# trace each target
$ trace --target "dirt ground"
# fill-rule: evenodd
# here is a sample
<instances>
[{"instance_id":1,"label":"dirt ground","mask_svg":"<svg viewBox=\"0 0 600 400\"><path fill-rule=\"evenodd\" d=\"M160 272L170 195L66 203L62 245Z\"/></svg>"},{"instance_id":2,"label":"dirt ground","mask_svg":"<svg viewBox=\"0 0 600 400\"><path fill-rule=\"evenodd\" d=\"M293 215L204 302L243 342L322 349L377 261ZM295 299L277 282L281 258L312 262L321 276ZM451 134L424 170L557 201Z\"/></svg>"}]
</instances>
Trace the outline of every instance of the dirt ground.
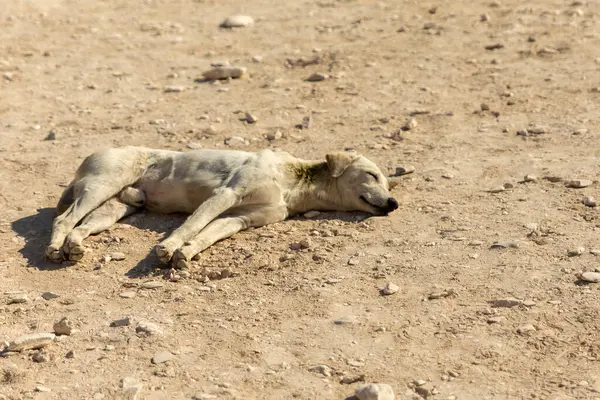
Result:
<instances>
[{"instance_id":1,"label":"dirt ground","mask_svg":"<svg viewBox=\"0 0 600 400\"><path fill-rule=\"evenodd\" d=\"M358 383L340 383L355 378L391 384L399 399L600 399L600 285L578 282L578 273L598 268L598 209L583 205L583 196L599 196L597 182L583 189L568 188L564 181L596 178L600 172L598 131L600 95L600 3L590 0L475 1L327 0L279 1L141 0L24 0L2 2L0 19L0 341L10 341L27 333L52 332L54 323L66 316L75 328L70 336L60 336L42 352L5 353L0 359L0 399L111 399L137 395L137 399L344 399L353 395ZM171 280L152 253L153 246L185 217L139 214L88 240L89 252L80 263L56 265L43 260L56 202L82 159L96 149L124 144L183 150L194 148L282 149L304 159L322 159L327 152L351 147L368 156L387 172L411 165L417 170L400 178L394 193L402 206L388 217L366 218L360 214L323 213L313 218L300 217L236 235L205 251L192 273ZM248 68L249 77L215 84L198 80L218 60ZM231 30L218 27L225 17L240 13L255 17L255 25ZM207 282L197 279L202 268L234 270L235 276ZM390 281L401 287L395 295L382 296L378 289ZM160 331L148 336L138 332L140 323L153 323ZM152 357L163 349L171 353L171 360L153 365ZM289 245L310 237L310 248L294 251ZM315 71L329 75L323 82L306 82ZM259 118L255 125L240 121L246 111ZM17 293L26 293L27 302L8 304ZM313 118L308 130L297 127L307 115ZM129 325L113 327L110 322L130 317ZM501 308L494 301L507 298L519 299ZM418 126L401 130L412 114ZM116 252L125 253L122 262L105 257ZM147 281L159 282L153 290L141 287ZM228 144L224 140L233 135L245 138ZM540 179L523 183L528 173ZM278 130L283 137L268 141ZM506 248L491 246L499 240Z\"/></svg>"}]
</instances>

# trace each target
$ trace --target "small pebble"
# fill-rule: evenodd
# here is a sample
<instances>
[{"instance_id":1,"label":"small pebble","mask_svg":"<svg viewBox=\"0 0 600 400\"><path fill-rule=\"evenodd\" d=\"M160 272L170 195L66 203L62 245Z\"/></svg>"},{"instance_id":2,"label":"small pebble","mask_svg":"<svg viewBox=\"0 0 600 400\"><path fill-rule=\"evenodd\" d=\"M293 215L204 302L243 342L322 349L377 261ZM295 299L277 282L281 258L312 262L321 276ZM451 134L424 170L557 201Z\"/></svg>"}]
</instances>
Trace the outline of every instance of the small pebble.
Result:
<instances>
[{"instance_id":1,"label":"small pebble","mask_svg":"<svg viewBox=\"0 0 600 400\"><path fill-rule=\"evenodd\" d=\"M571 257L581 256L585 252L585 248L583 247L579 247L574 249L569 249L567 253L568 256Z\"/></svg>"},{"instance_id":2,"label":"small pebble","mask_svg":"<svg viewBox=\"0 0 600 400\"><path fill-rule=\"evenodd\" d=\"M131 322L129 317L126 317L121 319L115 320L110 323L110 327L116 327L129 326Z\"/></svg>"},{"instance_id":3,"label":"small pebble","mask_svg":"<svg viewBox=\"0 0 600 400\"><path fill-rule=\"evenodd\" d=\"M251 16L243 15L234 15L226 18L220 25L223 28L246 27L254 24L254 20Z\"/></svg>"},{"instance_id":4,"label":"small pebble","mask_svg":"<svg viewBox=\"0 0 600 400\"><path fill-rule=\"evenodd\" d=\"M111 259L116 261L120 261L125 260L126 256L124 253L120 252L114 252L110 254Z\"/></svg>"},{"instance_id":5,"label":"small pebble","mask_svg":"<svg viewBox=\"0 0 600 400\"><path fill-rule=\"evenodd\" d=\"M595 256L600 256L600 249L592 249L591 251L590 249L590 254L594 255Z\"/></svg>"},{"instance_id":6,"label":"small pebble","mask_svg":"<svg viewBox=\"0 0 600 400\"><path fill-rule=\"evenodd\" d=\"M417 122L416 118L412 117L408 119L402 127L401 129L404 131L406 131L414 129L418 126L418 122Z\"/></svg>"},{"instance_id":7,"label":"small pebble","mask_svg":"<svg viewBox=\"0 0 600 400\"><path fill-rule=\"evenodd\" d=\"M7 304L20 304L25 303L29 300L28 299L27 295L24 293L15 293L17 294L13 294L8 297Z\"/></svg>"},{"instance_id":8,"label":"small pebble","mask_svg":"<svg viewBox=\"0 0 600 400\"><path fill-rule=\"evenodd\" d=\"M385 296L394 294L398 292L400 288L395 284L391 282L389 282L383 287L382 287L380 291L381 291L382 295L386 295Z\"/></svg>"},{"instance_id":9,"label":"small pebble","mask_svg":"<svg viewBox=\"0 0 600 400\"><path fill-rule=\"evenodd\" d=\"M149 281L145 282L140 285L140 288L145 289L155 289L160 288L164 286L164 284L163 282L152 280L154 281Z\"/></svg>"},{"instance_id":10,"label":"small pebble","mask_svg":"<svg viewBox=\"0 0 600 400\"><path fill-rule=\"evenodd\" d=\"M71 335L73 328L72 323L67 317L63 317L63 318L54 324L53 327L54 331L56 335Z\"/></svg>"},{"instance_id":11,"label":"small pebble","mask_svg":"<svg viewBox=\"0 0 600 400\"><path fill-rule=\"evenodd\" d=\"M515 249L519 248L519 244L517 242L513 241L495 241L490 247L491 249L502 248L515 248Z\"/></svg>"},{"instance_id":12,"label":"small pebble","mask_svg":"<svg viewBox=\"0 0 600 400\"><path fill-rule=\"evenodd\" d=\"M35 387L35 391L38 392L43 392L47 393L52 391L51 390L50 388L39 385Z\"/></svg>"},{"instance_id":13,"label":"small pebble","mask_svg":"<svg viewBox=\"0 0 600 400\"><path fill-rule=\"evenodd\" d=\"M391 176L391 177L395 177L405 175L410 174L415 172L415 167L413 166L408 165L408 166L401 167L397 167L395 172Z\"/></svg>"},{"instance_id":14,"label":"small pebble","mask_svg":"<svg viewBox=\"0 0 600 400\"><path fill-rule=\"evenodd\" d=\"M246 112L244 117L244 121L245 121L249 124L253 124L257 122L258 121L257 117L252 114L248 112Z\"/></svg>"},{"instance_id":15,"label":"small pebble","mask_svg":"<svg viewBox=\"0 0 600 400\"><path fill-rule=\"evenodd\" d=\"M37 349L42 348L50 344L55 338L55 334L51 333L35 333L21 336L10 342L7 348L8 351L20 351L30 349Z\"/></svg>"},{"instance_id":16,"label":"small pebble","mask_svg":"<svg viewBox=\"0 0 600 400\"><path fill-rule=\"evenodd\" d=\"M164 88L164 92L167 93L174 93L183 92L185 89L185 87L181 86L167 86Z\"/></svg>"},{"instance_id":17,"label":"small pebble","mask_svg":"<svg viewBox=\"0 0 600 400\"><path fill-rule=\"evenodd\" d=\"M242 78L246 73L247 69L244 67L223 66L219 67L216 67L208 71L203 72L202 75L205 79L210 80L219 80L231 78L234 79Z\"/></svg>"},{"instance_id":18,"label":"small pebble","mask_svg":"<svg viewBox=\"0 0 600 400\"><path fill-rule=\"evenodd\" d=\"M318 73L314 73L307 78L307 81L312 82L317 82L326 80L329 76L326 74L316 72Z\"/></svg>"},{"instance_id":19,"label":"small pebble","mask_svg":"<svg viewBox=\"0 0 600 400\"><path fill-rule=\"evenodd\" d=\"M161 364L166 362L172 359L175 356L169 351L159 351L153 355L151 362L154 364Z\"/></svg>"},{"instance_id":20,"label":"small pebble","mask_svg":"<svg viewBox=\"0 0 600 400\"><path fill-rule=\"evenodd\" d=\"M580 180L573 180L566 182L566 186L570 188L584 188L590 186L593 182L590 180L582 179L578 179Z\"/></svg>"},{"instance_id":21,"label":"small pebble","mask_svg":"<svg viewBox=\"0 0 600 400\"><path fill-rule=\"evenodd\" d=\"M535 182L539 179L538 178L537 176L532 174L527 174L529 175L525 175L523 179L523 182Z\"/></svg>"},{"instance_id":22,"label":"small pebble","mask_svg":"<svg viewBox=\"0 0 600 400\"><path fill-rule=\"evenodd\" d=\"M156 324L146 321L141 321L137 324L136 329L136 333L144 334L150 336L159 336L163 334L163 333L162 329L157 326Z\"/></svg>"},{"instance_id":23,"label":"small pebble","mask_svg":"<svg viewBox=\"0 0 600 400\"><path fill-rule=\"evenodd\" d=\"M487 191L490 193L498 193L502 192L506 190L504 186L499 186L492 188Z\"/></svg>"},{"instance_id":24,"label":"small pebble","mask_svg":"<svg viewBox=\"0 0 600 400\"><path fill-rule=\"evenodd\" d=\"M355 397L359 400L395 400L395 395L393 389L390 385L381 383L371 383L358 386L355 391Z\"/></svg>"},{"instance_id":25,"label":"small pebble","mask_svg":"<svg viewBox=\"0 0 600 400\"><path fill-rule=\"evenodd\" d=\"M490 15L486 13L482 14L481 14L480 18L481 22L489 22L491 19Z\"/></svg>"},{"instance_id":26,"label":"small pebble","mask_svg":"<svg viewBox=\"0 0 600 400\"><path fill-rule=\"evenodd\" d=\"M502 323L505 319L505 317L501 316L495 316L487 319L487 323L490 324Z\"/></svg>"},{"instance_id":27,"label":"small pebble","mask_svg":"<svg viewBox=\"0 0 600 400\"><path fill-rule=\"evenodd\" d=\"M135 297L136 296L136 292L132 291L127 291L119 294L119 295L121 298L125 298L130 299Z\"/></svg>"},{"instance_id":28,"label":"small pebble","mask_svg":"<svg viewBox=\"0 0 600 400\"><path fill-rule=\"evenodd\" d=\"M55 299L59 297L56 293L50 292L45 292L41 294L41 297L46 300L50 300Z\"/></svg>"},{"instance_id":29,"label":"small pebble","mask_svg":"<svg viewBox=\"0 0 600 400\"><path fill-rule=\"evenodd\" d=\"M500 308L510 308L521 305L523 303L522 300L520 300L513 298L506 298L502 299L498 299L494 300L491 302L493 307Z\"/></svg>"},{"instance_id":30,"label":"small pebble","mask_svg":"<svg viewBox=\"0 0 600 400\"><path fill-rule=\"evenodd\" d=\"M583 281L592 283L596 283L600 282L600 272L585 272L581 274L580 273L579 278Z\"/></svg>"},{"instance_id":31,"label":"small pebble","mask_svg":"<svg viewBox=\"0 0 600 400\"><path fill-rule=\"evenodd\" d=\"M593 197L589 196L585 196L582 200L583 204L588 207L595 207L597 206L597 202L596 201Z\"/></svg>"},{"instance_id":32,"label":"small pebble","mask_svg":"<svg viewBox=\"0 0 600 400\"><path fill-rule=\"evenodd\" d=\"M331 369L329 366L323 365L317 365L309 368L309 371L318 373L326 377L330 377L332 374Z\"/></svg>"},{"instance_id":33,"label":"small pebble","mask_svg":"<svg viewBox=\"0 0 600 400\"><path fill-rule=\"evenodd\" d=\"M340 379L340 384L352 384L358 382L364 382L365 377L364 373L359 375L353 375L345 376Z\"/></svg>"},{"instance_id":34,"label":"small pebble","mask_svg":"<svg viewBox=\"0 0 600 400\"><path fill-rule=\"evenodd\" d=\"M311 210L313 211L309 211L303 214L304 217L310 219L314 218L320 215L320 212L315 210Z\"/></svg>"},{"instance_id":35,"label":"small pebble","mask_svg":"<svg viewBox=\"0 0 600 400\"><path fill-rule=\"evenodd\" d=\"M531 324L524 324L526 325L522 325L517 328L517 333L521 334L525 334L527 333L536 331L536 328Z\"/></svg>"},{"instance_id":36,"label":"small pebble","mask_svg":"<svg viewBox=\"0 0 600 400\"><path fill-rule=\"evenodd\" d=\"M35 352L34 352L32 356L32 360L37 363L41 363L48 362L50 359L48 352L44 349L41 349Z\"/></svg>"},{"instance_id":37,"label":"small pebble","mask_svg":"<svg viewBox=\"0 0 600 400\"><path fill-rule=\"evenodd\" d=\"M275 130L277 131L267 133L266 138L270 141L281 139L283 136L282 132L279 130Z\"/></svg>"}]
</instances>

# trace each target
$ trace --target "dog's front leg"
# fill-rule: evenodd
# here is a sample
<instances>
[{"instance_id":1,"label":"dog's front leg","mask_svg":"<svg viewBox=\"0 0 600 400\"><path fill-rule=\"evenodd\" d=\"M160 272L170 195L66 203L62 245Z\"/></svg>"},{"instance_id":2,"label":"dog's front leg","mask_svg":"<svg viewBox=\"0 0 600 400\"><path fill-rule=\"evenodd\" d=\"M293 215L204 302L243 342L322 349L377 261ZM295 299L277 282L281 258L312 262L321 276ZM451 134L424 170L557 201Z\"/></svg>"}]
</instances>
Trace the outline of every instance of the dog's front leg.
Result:
<instances>
[{"instance_id":1,"label":"dog's front leg","mask_svg":"<svg viewBox=\"0 0 600 400\"><path fill-rule=\"evenodd\" d=\"M190 217L166 239L156 246L156 252L161 262L168 263L171 259L174 251L182 246L187 241L191 239L213 220L230 208L240 203L241 197L237 192L230 188L221 188L215 190L214 194L198 207Z\"/></svg>"},{"instance_id":2,"label":"dog's front leg","mask_svg":"<svg viewBox=\"0 0 600 400\"><path fill-rule=\"evenodd\" d=\"M240 231L252 227L259 227L268 224L284 220L287 216L287 209L284 205L278 206L255 206L243 206L228 215L219 218L213 221L209 224L199 233L193 238L185 242L186 243L173 254L173 266L180 269L187 268L192 258L218 241L227 238Z\"/></svg>"}]
</instances>

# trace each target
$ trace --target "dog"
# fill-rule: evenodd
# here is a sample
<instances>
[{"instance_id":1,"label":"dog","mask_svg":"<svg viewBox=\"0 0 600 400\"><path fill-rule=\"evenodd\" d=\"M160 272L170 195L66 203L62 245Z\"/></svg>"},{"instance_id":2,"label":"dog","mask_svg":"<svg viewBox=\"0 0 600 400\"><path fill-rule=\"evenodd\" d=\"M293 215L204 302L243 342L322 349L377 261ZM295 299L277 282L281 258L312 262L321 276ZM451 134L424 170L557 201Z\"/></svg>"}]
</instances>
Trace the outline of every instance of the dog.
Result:
<instances>
[{"instance_id":1,"label":"dog","mask_svg":"<svg viewBox=\"0 0 600 400\"><path fill-rule=\"evenodd\" d=\"M119 220L143 208L153 212L167 213L182 212L191 214L185 222L154 248L159 260L176 268L187 268L192 259L213 244L242 230L281 221L291 216L313 210L361 211L374 215L386 215L398 208L398 202L390 193L390 182L373 162L355 152L339 152L327 154L325 161L311 161L299 159L285 152L265 150L256 153L230 150L199 150L183 152L135 147L121 147L102 150L89 155L79 167L72 182L65 189L59 201L53 225L50 243L46 250L47 257L58 264L64 260L77 261L84 257L83 239L108 229Z\"/></svg>"}]
</instances>

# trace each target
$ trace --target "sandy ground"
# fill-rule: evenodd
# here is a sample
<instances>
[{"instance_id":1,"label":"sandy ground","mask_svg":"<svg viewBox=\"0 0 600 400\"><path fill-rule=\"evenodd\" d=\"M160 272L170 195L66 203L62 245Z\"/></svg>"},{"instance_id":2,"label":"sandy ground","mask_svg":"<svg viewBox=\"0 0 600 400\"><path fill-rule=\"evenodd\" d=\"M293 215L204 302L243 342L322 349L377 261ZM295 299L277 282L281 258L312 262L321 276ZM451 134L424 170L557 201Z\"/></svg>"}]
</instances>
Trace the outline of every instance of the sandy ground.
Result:
<instances>
[{"instance_id":1,"label":"sandy ground","mask_svg":"<svg viewBox=\"0 0 600 400\"><path fill-rule=\"evenodd\" d=\"M578 281L578 273L598 268L598 211L581 203L584 196L599 196L597 182L583 189L566 188L565 180L596 179L600 170L598 137L600 93L600 3L591 0L473 1L311 1L95 0L4 1L0 14L0 340L11 341L23 334L53 331L53 323L67 316L74 329L70 336L60 336L42 352L5 353L0 359L0 399L193 399L346 399L359 383L339 383L354 377L392 385L399 399L600 399L600 286ZM44 260L54 209L61 192L84 157L98 148L131 144L182 150L193 148L283 149L301 158L320 159L328 152L351 147L371 158L386 172L412 164L417 171L401 178L394 192L402 206L387 218L325 212L312 219L302 217L236 235L206 251L193 272L176 282L167 278L150 250L185 217L139 214L88 240L89 252L79 264L57 266ZM214 84L197 81L218 60L248 68L249 78ZM224 18L239 12L255 17L255 25L233 30L218 28ZM202 283L195 279L202 268L234 270L234 277ZM381 296L378 289L389 281L401 287L395 295ZM294 252L289 245L308 237L311 248ZM161 331L151 335L135 331L150 321ZM166 349L173 358L153 365L152 356ZM305 81L315 71L330 76L322 82ZM418 126L405 132L400 129L413 114ZM259 119L254 125L239 120L248 111ZM8 304L19 292L27 295L27 302ZM122 262L104 258L116 252L125 253ZM309 115L313 118L309 129L296 128ZM130 325L111 327L111 322L127 317ZM494 301L507 298L517 299L504 308ZM160 282L155 289L142 288L146 281ZM521 182L527 173L538 177L537 181ZM247 139L225 145L231 135ZM284 137L268 141L277 130ZM567 255L582 246L582 255ZM492 248L498 240L509 247ZM488 192L505 184L503 192Z\"/></svg>"}]
</instances>

